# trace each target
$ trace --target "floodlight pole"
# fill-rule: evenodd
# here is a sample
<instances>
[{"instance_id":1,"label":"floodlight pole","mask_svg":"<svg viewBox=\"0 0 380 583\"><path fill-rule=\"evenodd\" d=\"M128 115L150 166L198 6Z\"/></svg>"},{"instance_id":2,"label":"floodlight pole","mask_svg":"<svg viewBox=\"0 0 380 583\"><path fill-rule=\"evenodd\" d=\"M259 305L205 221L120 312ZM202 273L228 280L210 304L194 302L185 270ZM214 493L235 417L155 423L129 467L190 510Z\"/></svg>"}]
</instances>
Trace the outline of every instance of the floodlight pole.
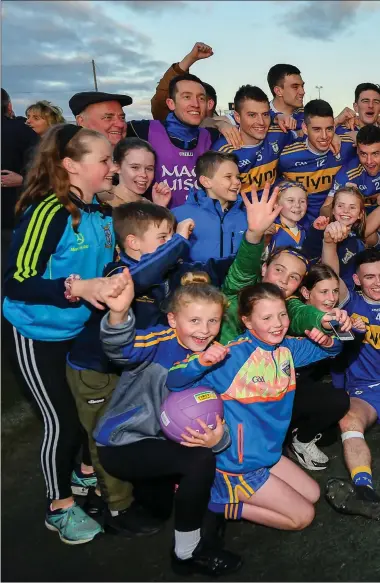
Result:
<instances>
[{"instance_id":1,"label":"floodlight pole","mask_svg":"<svg viewBox=\"0 0 380 583\"><path fill-rule=\"evenodd\" d=\"M93 58L92 61L92 67L93 71L94 83L95 90L97 93L98 89L96 73L95 62Z\"/></svg>"}]
</instances>

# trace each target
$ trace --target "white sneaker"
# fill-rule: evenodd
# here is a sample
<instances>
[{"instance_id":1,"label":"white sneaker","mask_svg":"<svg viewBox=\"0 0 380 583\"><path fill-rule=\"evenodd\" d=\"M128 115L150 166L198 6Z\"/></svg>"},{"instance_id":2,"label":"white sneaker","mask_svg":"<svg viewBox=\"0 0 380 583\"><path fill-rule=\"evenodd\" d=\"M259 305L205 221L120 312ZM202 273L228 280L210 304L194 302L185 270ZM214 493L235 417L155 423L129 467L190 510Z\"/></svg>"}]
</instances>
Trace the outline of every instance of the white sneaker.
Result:
<instances>
[{"instance_id":1,"label":"white sneaker","mask_svg":"<svg viewBox=\"0 0 380 583\"><path fill-rule=\"evenodd\" d=\"M311 442L307 443L303 443L298 440L296 435L294 436L291 444L289 447L290 454L305 468L309 470L321 470L326 469L329 459L316 445L316 443L322 436L322 434L317 434Z\"/></svg>"}]
</instances>

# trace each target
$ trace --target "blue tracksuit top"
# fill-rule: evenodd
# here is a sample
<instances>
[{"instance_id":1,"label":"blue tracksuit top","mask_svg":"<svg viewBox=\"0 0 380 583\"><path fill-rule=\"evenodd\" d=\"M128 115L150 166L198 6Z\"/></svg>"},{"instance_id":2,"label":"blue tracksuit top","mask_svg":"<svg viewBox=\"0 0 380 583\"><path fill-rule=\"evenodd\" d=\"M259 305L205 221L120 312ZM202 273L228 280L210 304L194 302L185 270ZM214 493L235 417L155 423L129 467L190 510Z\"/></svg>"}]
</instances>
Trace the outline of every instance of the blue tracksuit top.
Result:
<instances>
[{"instance_id":1,"label":"blue tracksuit top","mask_svg":"<svg viewBox=\"0 0 380 583\"><path fill-rule=\"evenodd\" d=\"M5 275L4 292L5 297L3 308L5 318L24 336L33 340L48 341L61 341L74 338L81 332L92 311L92 306L82 300L76 303L70 303L64 296L65 289L64 281L72 273L78 274L84 279L101 277L105 265L113 259L115 240L111 216L105 216L110 213L98 204L85 204L72 194L71 199L79 208L81 217L77 232L73 228L71 215L53 193L43 199L30 206L22 216L14 232L7 271Z\"/></svg>"},{"instance_id":2,"label":"blue tracksuit top","mask_svg":"<svg viewBox=\"0 0 380 583\"><path fill-rule=\"evenodd\" d=\"M189 218L194 219L195 227L190 237L191 250L190 255L190 261L206 261L211 258L221 258L236 253L247 226L247 220L245 207L240 195L228 210L223 211L219 201L209 198L204 190L192 189L185 204L173 209L173 213L179 222Z\"/></svg>"}]
</instances>

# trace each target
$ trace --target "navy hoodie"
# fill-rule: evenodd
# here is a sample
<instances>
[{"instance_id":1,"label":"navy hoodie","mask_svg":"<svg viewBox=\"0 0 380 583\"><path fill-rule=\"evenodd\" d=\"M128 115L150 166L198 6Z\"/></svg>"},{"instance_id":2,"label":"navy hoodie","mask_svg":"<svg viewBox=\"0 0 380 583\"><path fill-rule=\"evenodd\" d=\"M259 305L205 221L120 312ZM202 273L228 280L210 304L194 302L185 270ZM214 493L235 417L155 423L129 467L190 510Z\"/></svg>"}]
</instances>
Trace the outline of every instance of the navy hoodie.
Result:
<instances>
[{"instance_id":1,"label":"navy hoodie","mask_svg":"<svg viewBox=\"0 0 380 583\"><path fill-rule=\"evenodd\" d=\"M246 209L240 195L228 210L223 211L219 201L209 198L204 190L192 189L185 204L172 210L178 222L190 218L194 220L195 224L194 230L190 237L191 248L190 253L190 261L206 261L212 258L221 258L236 253L247 227Z\"/></svg>"}]
</instances>

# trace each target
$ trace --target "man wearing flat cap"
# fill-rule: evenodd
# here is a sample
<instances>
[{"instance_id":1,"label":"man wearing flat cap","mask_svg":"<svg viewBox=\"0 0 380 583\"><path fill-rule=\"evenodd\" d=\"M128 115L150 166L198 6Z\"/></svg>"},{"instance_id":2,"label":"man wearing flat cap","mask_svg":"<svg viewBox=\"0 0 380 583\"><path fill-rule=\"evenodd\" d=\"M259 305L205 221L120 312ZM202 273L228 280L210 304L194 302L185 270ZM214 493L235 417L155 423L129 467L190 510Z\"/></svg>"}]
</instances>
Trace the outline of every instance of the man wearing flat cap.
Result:
<instances>
[{"instance_id":1,"label":"man wearing flat cap","mask_svg":"<svg viewBox=\"0 0 380 583\"><path fill-rule=\"evenodd\" d=\"M98 131L108 139L113 147L122 139L126 137L126 127L125 114L122 107L132 104L132 98L127 95L121 95L89 91L75 94L69 101L69 106L76 119L78 125L89 129Z\"/></svg>"}]
</instances>

